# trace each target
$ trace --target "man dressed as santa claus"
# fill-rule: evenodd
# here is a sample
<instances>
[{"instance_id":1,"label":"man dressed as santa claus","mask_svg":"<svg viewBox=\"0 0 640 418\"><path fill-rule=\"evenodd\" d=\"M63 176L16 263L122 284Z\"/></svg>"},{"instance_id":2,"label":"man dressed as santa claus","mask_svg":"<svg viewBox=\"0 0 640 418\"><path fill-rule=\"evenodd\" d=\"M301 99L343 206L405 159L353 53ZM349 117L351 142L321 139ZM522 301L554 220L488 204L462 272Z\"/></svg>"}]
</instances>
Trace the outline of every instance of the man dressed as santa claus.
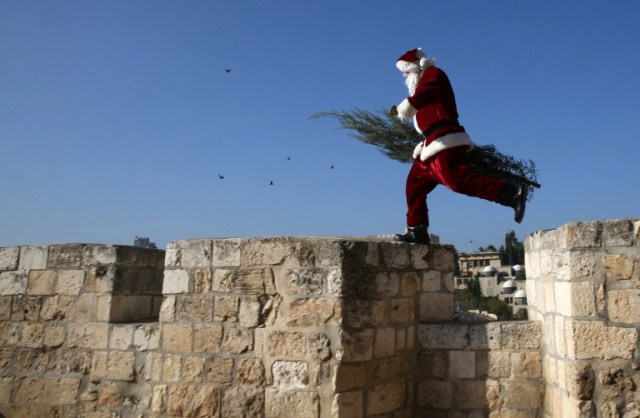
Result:
<instances>
[{"instance_id":1,"label":"man dressed as santa claus","mask_svg":"<svg viewBox=\"0 0 640 418\"><path fill-rule=\"evenodd\" d=\"M412 119L416 130L424 136L424 141L418 144L413 153L414 162L406 180L407 218L407 228L405 233L395 235L394 240L414 243L429 244L427 196L439 183L456 192L477 197L513 208L515 212L514 218L517 223L521 222L525 211L527 191L525 184L516 184L477 174L469 170L466 154L474 145L464 128L459 122L455 97L448 77L441 69L435 66L435 60L426 56L419 47L405 53L397 61L396 66L403 73L410 95L390 111L405 122Z\"/></svg>"}]
</instances>

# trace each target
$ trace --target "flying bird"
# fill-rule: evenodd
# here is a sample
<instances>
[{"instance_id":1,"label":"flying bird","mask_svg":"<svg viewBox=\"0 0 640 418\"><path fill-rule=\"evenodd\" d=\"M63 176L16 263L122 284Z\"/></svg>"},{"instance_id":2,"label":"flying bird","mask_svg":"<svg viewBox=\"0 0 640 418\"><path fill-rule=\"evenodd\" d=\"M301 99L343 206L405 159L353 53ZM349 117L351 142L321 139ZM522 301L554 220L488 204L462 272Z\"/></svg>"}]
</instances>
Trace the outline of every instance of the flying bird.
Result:
<instances>
[{"instance_id":1,"label":"flying bird","mask_svg":"<svg viewBox=\"0 0 640 418\"><path fill-rule=\"evenodd\" d=\"M231 69L226 69L228 68L225 69L226 73L230 73L231 71Z\"/></svg>"},{"instance_id":2,"label":"flying bird","mask_svg":"<svg viewBox=\"0 0 640 418\"><path fill-rule=\"evenodd\" d=\"M220 179L224 179L224 176L223 176L219 174L218 176Z\"/></svg>"},{"instance_id":3,"label":"flying bird","mask_svg":"<svg viewBox=\"0 0 640 418\"><path fill-rule=\"evenodd\" d=\"M270 185L274 185L273 181L270 181Z\"/></svg>"},{"instance_id":4,"label":"flying bird","mask_svg":"<svg viewBox=\"0 0 640 418\"><path fill-rule=\"evenodd\" d=\"M334 169L334 165L331 165L330 169Z\"/></svg>"}]
</instances>

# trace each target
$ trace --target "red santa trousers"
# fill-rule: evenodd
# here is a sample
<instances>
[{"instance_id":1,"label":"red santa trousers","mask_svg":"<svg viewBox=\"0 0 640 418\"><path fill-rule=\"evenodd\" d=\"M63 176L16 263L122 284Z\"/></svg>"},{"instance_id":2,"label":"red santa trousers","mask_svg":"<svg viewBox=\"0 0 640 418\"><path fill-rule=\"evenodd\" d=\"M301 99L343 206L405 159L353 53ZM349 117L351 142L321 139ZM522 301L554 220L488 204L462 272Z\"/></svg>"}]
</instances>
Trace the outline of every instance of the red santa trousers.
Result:
<instances>
[{"instance_id":1,"label":"red santa trousers","mask_svg":"<svg viewBox=\"0 0 640 418\"><path fill-rule=\"evenodd\" d=\"M414 162L407 178L406 187L406 196L408 209L407 216L407 226L429 225L426 197L438 184L444 185L455 192L495 202L504 188L504 182L493 178L480 175L470 171L466 157L467 146L460 146L444 150L423 162L418 157Z\"/></svg>"}]
</instances>

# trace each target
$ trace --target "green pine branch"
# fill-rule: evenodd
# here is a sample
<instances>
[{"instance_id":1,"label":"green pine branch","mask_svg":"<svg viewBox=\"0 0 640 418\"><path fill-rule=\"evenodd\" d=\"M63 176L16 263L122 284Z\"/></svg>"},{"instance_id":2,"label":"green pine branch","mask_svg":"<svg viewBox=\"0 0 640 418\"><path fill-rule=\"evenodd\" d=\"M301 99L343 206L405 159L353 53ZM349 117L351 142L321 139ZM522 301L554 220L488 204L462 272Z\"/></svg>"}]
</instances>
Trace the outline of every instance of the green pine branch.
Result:
<instances>
[{"instance_id":1,"label":"green pine branch","mask_svg":"<svg viewBox=\"0 0 640 418\"><path fill-rule=\"evenodd\" d=\"M330 117L338 120L342 129L347 130L351 136L363 142L374 146L391 159L406 163L413 162L412 154L416 144L423 140L423 136L416 131L413 126L403 123L389 112L385 110L379 110L377 114L357 108L352 111L333 111L319 112L311 116L315 118ZM527 199L531 201L533 194L533 188L541 188L537 180L537 169L535 163L531 160L517 159L511 156L500 153L493 145L481 145L476 147L468 153L468 159L471 171L498 179L531 185Z\"/></svg>"}]
</instances>

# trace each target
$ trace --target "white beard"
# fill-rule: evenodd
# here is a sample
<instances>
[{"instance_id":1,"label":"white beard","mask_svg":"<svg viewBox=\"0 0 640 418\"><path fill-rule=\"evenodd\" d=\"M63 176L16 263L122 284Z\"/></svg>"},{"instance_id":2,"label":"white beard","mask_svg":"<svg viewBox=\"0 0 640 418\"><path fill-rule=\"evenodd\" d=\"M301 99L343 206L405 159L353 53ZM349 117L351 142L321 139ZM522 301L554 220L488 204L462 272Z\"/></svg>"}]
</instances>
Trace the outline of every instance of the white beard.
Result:
<instances>
[{"instance_id":1,"label":"white beard","mask_svg":"<svg viewBox=\"0 0 640 418\"><path fill-rule=\"evenodd\" d=\"M413 96L416 90L420 78L420 74L415 72L411 72L406 75L405 79L405 83L408 89L410 96Z\"/></svg>"}]
</instances>

